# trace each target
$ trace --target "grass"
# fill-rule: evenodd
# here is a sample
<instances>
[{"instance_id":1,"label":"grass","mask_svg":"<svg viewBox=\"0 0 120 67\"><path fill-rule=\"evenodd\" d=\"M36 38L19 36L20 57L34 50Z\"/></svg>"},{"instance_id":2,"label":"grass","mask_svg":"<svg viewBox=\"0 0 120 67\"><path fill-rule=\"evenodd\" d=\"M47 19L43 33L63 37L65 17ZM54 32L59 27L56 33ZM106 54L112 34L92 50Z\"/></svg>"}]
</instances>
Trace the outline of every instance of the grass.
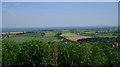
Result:
<instances>
[{"instance_id":1,"label":"grass","mask_svg":"<svg viewBox=\"0 0 120 67\"><path fill-rule=\"evenodd\" d=\"M39 38L45 40L47 42L52 41L57 39L57 37L47 37L49 38L43 37L45 38Z\"/></svg>"},{"instance_id":2,"label":"grass","mask_svg":"<svg viewBox=\"0 0 120 67\"><path fill-rule=\"evenodd\" d=\"M22 37L41 37L41 34L43 33L24 33L26 34L21 34L15 35L13 36Z\"/></svg>"},{"instance_id":3,"label":"grass","mask_svg":"<svg viewBox=\"0 0 120 67\"><path fill-rule=\"evenodd\" d=\"M46 34L45 32L45 37L53 37L57 34L54 32L47 32Z\"/></svg>"},{"instance_id":4,"label":"grass","mask_svg":"<svg viewBox=\"0 0 120 67\"><path fill-rule=\"evenodd\" d=\"M95 34L81 34L79 35L86 36L95 36Z\"/></svg>"},{"instance_id":5,"label":"grass","mask_svg":"<svg viewBox=\"0 0 120 67\"><path fill-rule=\"evenodd\" d=\"M17 34L11 34L9 38L5 39L6 40L13 40L18 43L22 43L26 41L26 40L37 39L42 39L47 42L52 41L57 39L57 37L55 37L56 33L57 32L45 32L45 36L43 38L42 35L43 32L39 32L37 33L29 33L21 34L15 35Z\"/></svg>"},{"instance_id":6,"label":"grass","mask_svg":"<svg viewBox=\"0 0 120 67\"><path fill-rule=\"evenodd\" d=\"M12 37L5 39L8 40L13 40L18 43L22 43L27 40L36 39L40 39L37 37Z\"/></svg>"},{"instance_id":7,"label":"grass","mask_svg":"<svg viewBox=\"0 0 120 67\"><path fill-rule=\"evenodd\" d=\"M22 43L26 41L26 40L37 39L42 39L47 42L52 41L58 38L56 37L11 37L5 40L13 40L18 43Z\"/></svg>"},{"instance_id":8,"label":"grass","mask_svg":"<svg viewBox=\"0 0 120 67\"><path fill-rule=\"evenodd\" d=\"M47 42L55 40L57 40L57 37L54 36L59 32L64 33L62 34L68 33L72 32L71 31L79 33L83 33L77 36L76 35L72 35L70 38L70 34L68 37L66 36L64 37L66 37L70 39L74 39L75 40L81 38L81 36L85 36L83 37L87 36L98 37L118 37L116 36L111 35L114 33L111 33L107 32L107 34L104 34L105 31L106 33L106 29L102 30L86 30L88 29L84 30L80 29L81 30L77 29L79 30L61 30L47 31L37 31L37 33L29 33L21 34L15 35L17 34L11 34L9 39L8 37L6 40L13 40L19 43L21 43L27 40L36 39L42 39L46 41ZM85 32L93 32L90 34L84 34L84 33ZM45 36L43 37L42 38L42 33L45 33ZM97 32L99 33L94 33Z\"/></svg>"}]
</instances>

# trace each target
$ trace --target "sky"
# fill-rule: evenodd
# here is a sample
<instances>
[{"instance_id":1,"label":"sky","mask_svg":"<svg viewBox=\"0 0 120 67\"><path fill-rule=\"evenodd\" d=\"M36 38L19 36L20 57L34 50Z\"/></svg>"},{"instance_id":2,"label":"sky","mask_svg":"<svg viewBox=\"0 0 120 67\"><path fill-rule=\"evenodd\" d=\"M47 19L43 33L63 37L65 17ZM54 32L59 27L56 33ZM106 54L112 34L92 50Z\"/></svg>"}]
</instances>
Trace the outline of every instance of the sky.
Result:
<instances>
[{"instance_id":1,"label":"sky","mask_svg":"<svg viewBox=\"0 0 120 67\"><path fill-rule=\"evenodd\" d=\"M118 2L120 0L0 0L3 2Z\"/></svg>"},{"instance_id":2,"label":"sky","mask_svg":"<svg viewBox=\"0 0 120 67\"><path fill-rule=\"evenodd\" d=\"M2 28L2 3L0 1L0 32Z\"/></svg>"},{"instance_id":3,"label":"sky","mask_svg":"<svg viewBox=\"0 0 120 67\"><path fill-rule=\"evenodd\" d=\"M88 26L117 26L118 24L118 3L116 2L3 2L2 5L2 27L5 28L21 28L38 27L75 27L75 26L79 27Z\"/></svg>"}]
</instances>

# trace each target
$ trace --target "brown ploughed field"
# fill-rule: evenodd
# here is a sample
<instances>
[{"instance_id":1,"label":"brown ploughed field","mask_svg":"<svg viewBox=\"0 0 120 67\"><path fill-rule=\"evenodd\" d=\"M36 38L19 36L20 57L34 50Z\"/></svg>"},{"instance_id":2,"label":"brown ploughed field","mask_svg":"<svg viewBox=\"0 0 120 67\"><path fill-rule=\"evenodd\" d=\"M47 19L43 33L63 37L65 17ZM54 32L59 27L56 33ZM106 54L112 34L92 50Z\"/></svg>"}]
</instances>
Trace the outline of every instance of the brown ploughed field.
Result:
<instances>
[{"instance_id":1,"label":"brown ploughed field","mask_svg":"<svg viewBox=\"0 0 120 67\"><path fill-rule=\"evenodd\" d=\"M59 36L61 36L73 41L77 41L78 39L91 38L93 37L89 36L84 36L78 35L74 33L64 33Z\"/></svg>"}]
</instances>

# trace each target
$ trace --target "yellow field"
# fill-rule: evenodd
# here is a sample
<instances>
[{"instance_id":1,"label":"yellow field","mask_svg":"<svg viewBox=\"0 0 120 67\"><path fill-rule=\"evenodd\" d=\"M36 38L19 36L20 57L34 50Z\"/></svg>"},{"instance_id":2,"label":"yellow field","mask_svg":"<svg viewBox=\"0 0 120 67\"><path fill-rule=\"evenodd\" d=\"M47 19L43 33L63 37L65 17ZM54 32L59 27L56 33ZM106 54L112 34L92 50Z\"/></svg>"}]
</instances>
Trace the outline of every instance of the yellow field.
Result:
<instances>
[{"instance_id":1,"label":"yellow field","mask_svg":"<svg viewBox=\"0 0 120 67\"><path fill-rule=\"evenodd\" d=\"M11 34L17 34L22 33L24 32L9 32ZM8 32L0 32L0 34L7 34Z\"/></svg>"},{"instance_id":2,"label":"yellow field","mask_svg":"<svg viewBox=\"0 0 120 67\"><path fill-rule=\"evenodd\" d=\"M78 35L74 33L63 33L63 34L59 36L61 36L73 41L77 41L78 39L91 38L93 37L89 36L84 36Z\"/></svg>"}]
</instances>

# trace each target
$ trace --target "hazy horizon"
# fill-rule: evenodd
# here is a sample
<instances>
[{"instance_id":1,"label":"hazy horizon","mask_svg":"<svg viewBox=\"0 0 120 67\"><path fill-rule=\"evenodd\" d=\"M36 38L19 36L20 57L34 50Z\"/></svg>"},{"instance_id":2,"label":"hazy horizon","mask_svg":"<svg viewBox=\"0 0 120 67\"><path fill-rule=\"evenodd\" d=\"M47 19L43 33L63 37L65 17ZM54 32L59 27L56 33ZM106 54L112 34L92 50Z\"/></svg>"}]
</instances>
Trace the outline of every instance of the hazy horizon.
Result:
<instances>
[{"instance_id":1,"label":"hazy horizon","mask_svg":"<svg viewBox=\"0 0 120 67\"><path fill-rule=\"evenodd\" d=\"M103 27L106 26L118 26L118 3L116 2L5 2L1 5L3 6L2 10L3 12L2 23L2 27L5 28L29 28L46 27L86 27L92 27L99 26Z\"/></svg>"}]
</instances>

